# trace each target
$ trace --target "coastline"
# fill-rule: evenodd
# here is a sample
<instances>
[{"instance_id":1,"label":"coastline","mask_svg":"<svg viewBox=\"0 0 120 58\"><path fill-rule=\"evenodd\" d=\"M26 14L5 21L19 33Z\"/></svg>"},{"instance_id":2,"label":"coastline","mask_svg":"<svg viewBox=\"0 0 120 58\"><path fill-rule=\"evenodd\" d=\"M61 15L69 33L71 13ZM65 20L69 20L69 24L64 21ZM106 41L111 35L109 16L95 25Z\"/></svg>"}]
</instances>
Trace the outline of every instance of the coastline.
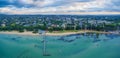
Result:
<instances>
[{"instance_id":1,"label":"coastline","mask_svg":"<svg viewBox=\"0 0 120 58\"><path fill-rule=\"evenodd\" d=\"M80 30L78 31L72 31L60 32L53 32L49 33L51 32L46 32L46 35L53 36L58 36L67 35L76 34L89 32L96 33L111 34L118 34L114 32L106 32L100 31L88 30ZM21 32L23 33L16 31L0 31L0 34L9 34L22 35L41 35L37 33L33 33L29 31Z\"/></svg>"},{"instance_id":2,"label":"coastline","mask_svg":"<svg viewBox=\"0 0 120 58\"><path fill-rule=\"evenodd\" d=\"M36 33L36 34L33 33L29 31L22 32L14 31L0 31L0 34L9 34L22 35L40 35Z\"/></svg>"}]
</instances>

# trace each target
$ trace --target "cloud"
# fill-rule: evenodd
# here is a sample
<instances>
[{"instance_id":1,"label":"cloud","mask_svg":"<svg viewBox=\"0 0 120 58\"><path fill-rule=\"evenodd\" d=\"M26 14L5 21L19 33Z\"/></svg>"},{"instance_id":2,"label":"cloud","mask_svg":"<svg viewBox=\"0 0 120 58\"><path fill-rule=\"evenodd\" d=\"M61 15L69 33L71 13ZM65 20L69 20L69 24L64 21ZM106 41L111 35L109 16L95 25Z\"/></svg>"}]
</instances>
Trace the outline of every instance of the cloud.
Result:
<instances>
[{"instance_id":1,"label":"cloud","mask_svg":"<svg viewBox=\"0 0 120 58\"><path fill-rule=\"evenodd\" d=\"M7 1L7 3L7 4L3 4L0 4L0 6L3 5L5 6L1 7L0 8L0 13L11 14L79 14L77 13L82 14L88 14L86 13L91 14L89 13L93 14L97 14L96 13L100 14L104 14L104 13L108 14L112 13L110 14L116 14L120 13L120 3L119 5L120 1L118 0L106 0L108 1L104 0L68 0L70 1L66 0L11 0ZM7 0L4 0L4 1L4 3L6 3L6 1ZM3 1L2 0L0 1L0 3L1 3L1 1L3 2Z\"/></svg>"}]
</instances>

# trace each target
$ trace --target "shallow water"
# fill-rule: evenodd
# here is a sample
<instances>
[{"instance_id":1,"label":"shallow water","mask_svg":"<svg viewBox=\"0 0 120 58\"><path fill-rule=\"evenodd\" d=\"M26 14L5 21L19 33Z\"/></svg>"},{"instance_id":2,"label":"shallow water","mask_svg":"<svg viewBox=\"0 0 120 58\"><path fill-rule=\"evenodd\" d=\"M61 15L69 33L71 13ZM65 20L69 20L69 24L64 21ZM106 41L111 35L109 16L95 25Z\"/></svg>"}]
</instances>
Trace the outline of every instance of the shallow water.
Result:
<instances>
[{"instance_id":1,"label":"shallow water","mask_svg":"<svg viewBox=\"0 0 120 58\"><path fill-rule=\"evenodd\" d=\"M23 35L25 36L19 35L12 35L4 34L0 34L0 58L120 58L120 37L119 35L109 34L80 34L65 36L47 36L45 37L47 42L47 47L46 49L48 54L50 54L50 56L43 56L43 41L42 36L29 36Z\"/></svg>"}]
</instances>

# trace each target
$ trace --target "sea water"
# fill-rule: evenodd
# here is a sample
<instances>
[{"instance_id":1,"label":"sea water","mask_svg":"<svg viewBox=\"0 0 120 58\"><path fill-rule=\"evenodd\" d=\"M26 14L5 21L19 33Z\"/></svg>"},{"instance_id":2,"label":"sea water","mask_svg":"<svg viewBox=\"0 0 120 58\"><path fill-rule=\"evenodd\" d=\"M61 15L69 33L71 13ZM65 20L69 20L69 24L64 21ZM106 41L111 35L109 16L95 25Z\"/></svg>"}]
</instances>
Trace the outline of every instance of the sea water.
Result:
<instances>
[{"instance_id":1,"label":"sea water","mask_svg":"<svg viewBox=\"0 0 120 58\"><path fill-rule=\"evenodd\" d=\"M63 36L45 36L46 42L46 53L50 54L48 55L50 56L43 56L43 36L38 36L22 35L16 35L4 34L0 34L0 58L120 58L120 35L110 34L79 34Z\"/></svg>"}]
</instances>

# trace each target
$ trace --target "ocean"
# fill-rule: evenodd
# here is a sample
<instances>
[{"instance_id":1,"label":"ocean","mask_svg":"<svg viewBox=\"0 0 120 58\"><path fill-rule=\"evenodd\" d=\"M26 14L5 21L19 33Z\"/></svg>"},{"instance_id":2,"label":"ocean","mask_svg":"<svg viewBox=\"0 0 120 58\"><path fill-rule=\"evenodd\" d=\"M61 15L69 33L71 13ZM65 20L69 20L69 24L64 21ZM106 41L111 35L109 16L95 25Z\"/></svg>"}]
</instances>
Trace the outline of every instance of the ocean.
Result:
<instances>
[{"instance_id":1,"label":"ocean","mask_svg":"<svg viewBox=\"0 0 120 58\"><path fill-rule=\"evenodd\" d=\"M93 33L89 34L79 34L63 36L45 36L46 42L46 53L50 55L48 56L43 56L43 36L38 36L33 35L35 36L25 35L20 35L4 34L0 34L0 58L120 58L120 35L110 34L100 34Z\"/></svg>"}]
</instances>

